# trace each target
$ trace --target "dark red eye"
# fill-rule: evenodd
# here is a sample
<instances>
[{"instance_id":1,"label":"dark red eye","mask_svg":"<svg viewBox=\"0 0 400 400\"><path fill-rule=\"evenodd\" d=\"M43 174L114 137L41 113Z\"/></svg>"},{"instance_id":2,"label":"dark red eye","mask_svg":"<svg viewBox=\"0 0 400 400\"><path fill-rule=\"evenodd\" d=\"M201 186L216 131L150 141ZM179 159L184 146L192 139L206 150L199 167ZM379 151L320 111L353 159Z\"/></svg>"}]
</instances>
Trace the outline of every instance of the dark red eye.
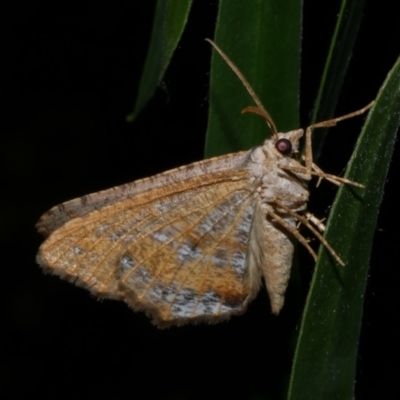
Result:
<instances>
[{"instance_id":1,"label":"dark red eye","mask_svg":"<svg viewBox=\"0 0 400 400\"><path fill-rule=\"evenodd\" d=\"M282 154L285 155L289 155L292 151L292 145L290 141L290 140L283 138L281 139L279 139L275 144L276 149Z\"/></svg>"}]
</instances>

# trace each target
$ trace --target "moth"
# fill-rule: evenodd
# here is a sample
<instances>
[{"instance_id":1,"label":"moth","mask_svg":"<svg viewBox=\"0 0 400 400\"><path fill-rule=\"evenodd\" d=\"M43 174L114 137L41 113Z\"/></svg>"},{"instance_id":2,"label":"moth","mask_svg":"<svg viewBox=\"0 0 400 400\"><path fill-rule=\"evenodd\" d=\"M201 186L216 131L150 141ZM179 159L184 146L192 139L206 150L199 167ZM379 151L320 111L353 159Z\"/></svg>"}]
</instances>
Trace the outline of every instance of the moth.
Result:
<instances>
[{"instance_id":1,"label":"moth","mask_svg":"<svg viewBox=\"0 0 400 400\"><path fill-rule=\"evenodd\" d=\"M122 300L135 310L144 310L158 327L206 321L214 323L244 312L259 290L263 279L269 295L272 313L278 315L283 305L285 292L289 278L296 238L317 259L315 252L297 228L298 224L304 225L317 237L339 264L345 264L323 237L324 224L307 211L309 195L307 184L313 175L339 185L343 183L362 187L362 185L343 178L324 173L312 161L311 133L313 128L330 127L342 120L364 113L373 103L360 110L344 116L285 133L278 132L271 118L247 81L238 69L214 43L208 40L240 79L256 104L242 110L260 115L270 127L272 134L263 144L250 150L226 155L194 163L147 178L78 198L53 207L41 217L36 226L39 232L47 237L38 252L37 262L44 270L87 289L98 297ZM300 139L305 131L305 157L297 157Z\"/></svg>"}]
</instances>

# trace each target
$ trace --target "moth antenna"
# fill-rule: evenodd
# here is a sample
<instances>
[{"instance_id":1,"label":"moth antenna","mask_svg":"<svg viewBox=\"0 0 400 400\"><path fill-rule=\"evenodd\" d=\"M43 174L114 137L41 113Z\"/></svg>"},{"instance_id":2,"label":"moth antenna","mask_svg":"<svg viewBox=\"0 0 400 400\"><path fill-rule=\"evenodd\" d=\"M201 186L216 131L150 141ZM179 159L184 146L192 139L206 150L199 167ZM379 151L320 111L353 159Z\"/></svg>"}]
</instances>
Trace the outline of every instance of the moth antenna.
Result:
<instances>
[{"instance_id":1,"label":"moth antenna","mask_svg":"<svg viewBox=\"0 0 400 400\"><path fill-rule=\"evenodd\" d=\"M275 126L269 114L264 112L266 111L265 110L258 107L250 106L244 108L241 112L242 114L248 112L256 114L262 117L266 120L266 122L270 128L274 137L277 138L277 131Z\"/></svg>"},{"instance_id":2,"label":"moth antenna","mask_svg":"<svg viewBox=\"0 0 400 400\"><path fill-rule=\"evenodd\" d=\"M264 107L259 98L249 83L241 72L236 66L220 48L210 39L206 38L205 40L211 44L237 76L244 86L256 104L258 106L258 111L254 111L257 109L256 107L247 107L241 112L252 112L261 116L266 119L266 121L271 130L273 135L277 137L277 129L271 117Z\"/></svg>"}]
</instances>

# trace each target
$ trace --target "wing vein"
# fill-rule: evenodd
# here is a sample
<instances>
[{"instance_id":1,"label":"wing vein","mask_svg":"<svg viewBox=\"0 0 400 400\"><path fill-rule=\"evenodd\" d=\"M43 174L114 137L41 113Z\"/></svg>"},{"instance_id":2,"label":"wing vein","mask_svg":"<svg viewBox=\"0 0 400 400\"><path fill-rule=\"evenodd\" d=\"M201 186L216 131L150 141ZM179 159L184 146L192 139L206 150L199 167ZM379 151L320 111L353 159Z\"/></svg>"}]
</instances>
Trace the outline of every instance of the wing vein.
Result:
<instances>
[{"instance_id":1,"label":"wing vein","mask_svg":"<svg viewBox=\"0 0 400 400\"><path fill-rule=\"evenodd\" d=\"M147 257L141 260L135 268L131 270L127 274L125 278L127 279L138 267L151 258L163 248L178 238L183 238L183 235L189 230L198 224L204 217L204 216L208 214L208 211L214 207L216 202L221 202L221 200L226 198L233 193L237 191L237 189L233 189L229 194L225 194L217 199L219 200L206 207L200 207L192 211L185 216L190 215L198 211L206 208L206 211L190 226L186 230L182 232L177 236L170 239L160 246L152 253ZM140 240L144 239L150 235L175 221L177 221L183 217L179 214L175 219L166 221L166 223L155 230L151 231L145 236L141 237ZM157 273L156 277L162 273L164 267L163 265Z\"/></svg>"}]
</instances>

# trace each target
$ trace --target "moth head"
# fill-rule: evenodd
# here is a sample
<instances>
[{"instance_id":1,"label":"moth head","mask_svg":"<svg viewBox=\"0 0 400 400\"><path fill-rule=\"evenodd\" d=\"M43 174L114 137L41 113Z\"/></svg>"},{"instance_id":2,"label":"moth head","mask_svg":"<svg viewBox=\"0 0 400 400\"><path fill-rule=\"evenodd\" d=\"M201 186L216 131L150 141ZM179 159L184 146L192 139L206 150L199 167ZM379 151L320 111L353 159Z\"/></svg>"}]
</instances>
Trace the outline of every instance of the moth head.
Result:
<instances>
[{"instance_id":1,"label":"moth head","mask_svg":"<svg viewBox=\"0 0 400 400\"><path fill-rule=\"evenodd\" d=\"M279 133L271 117L261 104L256 101L257 105L256 107L252 106L247 107L242 110L242 113L253 113L264 118L272 133L272 137L264 142L262 147L264 154L268 157L283 158L298 153L299 140L303 135L304 132L302 128L284 133Z\"/></svg>"},{"instance_id":2,"label":"moth head","mask_svg":"<svg viewBox=\"0 0 400 400\"><path fill-rule=\"evenodd\" d=\"M276 138L274 137L275 142L274 145L277 152L283 156L289 156L293 154L298 153L299 141L302 136L304 132L303 129L298 129L296 130L290 131L286 133L278 133Z\"/></svg>"},{"instance_id":3,"label":"moth head","mask_svg":"<svg viewBox=\"0 0 400 400\"><path fill-rule=\"evenodd\" d=\"M274 135L270 138L265 141L262 147L264 154L268 157L280 158L285 157L289 157L294 154L298 153L299 140L303 135L303 129L298 129L284 133L278 133Z\"/></svg>"}]
</instances>

